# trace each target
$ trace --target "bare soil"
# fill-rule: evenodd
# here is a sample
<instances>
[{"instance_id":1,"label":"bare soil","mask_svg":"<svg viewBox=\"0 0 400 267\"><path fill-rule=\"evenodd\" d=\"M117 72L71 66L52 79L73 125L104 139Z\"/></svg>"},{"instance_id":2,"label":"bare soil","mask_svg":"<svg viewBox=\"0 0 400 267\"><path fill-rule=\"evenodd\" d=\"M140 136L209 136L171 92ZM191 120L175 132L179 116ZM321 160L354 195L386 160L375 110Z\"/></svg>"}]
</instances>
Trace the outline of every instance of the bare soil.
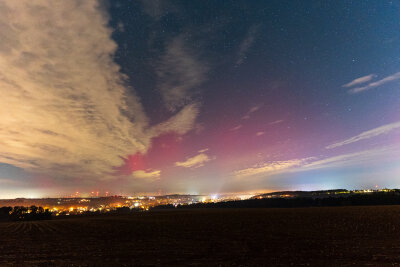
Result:
<instances>
[{"instance_id":1,"label":"bare soil","mask_svg":"<svg viewBox=\"0 0 400 267\"><path fill-rule=\"evenodd\" d=\"M17 222L0 222L0 266L129 266L365 266L400 266L400 206L375 206L373 207L302 208L284 209L209 209L142 212L127 215L80 217L47 221Z\"/></svg>"}]
</instances>

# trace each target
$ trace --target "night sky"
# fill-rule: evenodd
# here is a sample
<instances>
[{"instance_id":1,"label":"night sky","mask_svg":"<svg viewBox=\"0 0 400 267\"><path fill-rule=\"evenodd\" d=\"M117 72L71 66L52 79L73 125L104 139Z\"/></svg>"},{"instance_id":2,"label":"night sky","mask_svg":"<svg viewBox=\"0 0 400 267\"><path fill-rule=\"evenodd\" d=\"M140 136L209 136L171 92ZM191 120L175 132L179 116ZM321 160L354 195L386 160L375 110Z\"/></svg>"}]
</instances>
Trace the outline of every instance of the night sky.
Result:
<instances>
[{"instance_id":1,"label":"night sky","mask_svg":"<svg viewBox=\"0 0 400 267\"><path fill-rule=\"evenodd\" d=\"M182 1L19 1L0 1L0 198L62 196L74 194L85 196L94 191L125 195L167 193L213 194L289 190L400 188L400 2L383 0L265 1L206 1L202 0Z\"/></svg>"}]
</instances>

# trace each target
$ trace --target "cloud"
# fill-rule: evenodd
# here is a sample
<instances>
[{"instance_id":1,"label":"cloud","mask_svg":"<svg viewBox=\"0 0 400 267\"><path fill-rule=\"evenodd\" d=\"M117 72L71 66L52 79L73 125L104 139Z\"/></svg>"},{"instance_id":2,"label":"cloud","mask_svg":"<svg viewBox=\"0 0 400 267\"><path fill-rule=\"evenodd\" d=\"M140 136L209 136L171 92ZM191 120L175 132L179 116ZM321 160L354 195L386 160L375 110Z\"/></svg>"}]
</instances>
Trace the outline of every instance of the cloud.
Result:
<instances>
[{"instance_id":1,"label":"cloud","mask_svg":"<svg viewBox=\"0 0 400 267\"><path fill-rule=\"evenodd\" d=\"M240 125L238 125L230 129L232 131L236 131L242 128L244 126Z\"/></svg>"},{"instance_id":2,"label":"cloud","mask_svg":"<svg viewBox=\"0 0 400 267\"><path fill-rule=\"evenodd\" d=\"M267 124L272 125L278 124L284 122L284 120L278 120L274 121Z\"/></svg>"},{"instance_id":3,"label":"cloud","mask_svg":"<svg viewBox=\"0 0 400 267\"><path fill-rule=\"evenodd\" d=\"M206 148L198 151L199 153L203 153L209 150L209 148Z\"/></svg>"},{"instance_id":4,"label":"cloud","mask_svg":"<svg viewBox=\"0 0 400 267\"><path fill-rule=\"evenodd\" d=\"M251 114L257 111L261 108L261 105L257 105L252 107L247 111L247 113L241 118L244 120L246 120L250 118Z\"/></svg>"},{"instance_id":5,"label":"cloud","mask_svg":"<svg viewBox=\"0 0 400 267\"><path fill-rule=\"evenodd\" d=\"M306 164L297 170L300 171L306 171L319 169L332 168L339 168L351 166L357 166L362 165L363 167L367 163L373 164L383 160L383 161L392 159L399 158L399 152L400 150L398 146L386 146L388 147L378 148L351 153L330 157L323 159L317 160Z\"/></svg>"},{"instance_id":6,"label":"cloud","mask_svg":"<svg viewBox=\"0 0 400 267\"><path fill-rule=\"evenodd\" d=\"M342 86L342 87L346 87L346 88L361 84L365 83L371 80L376 77L378 76L374 74L369 74L371 75L368 75L355 79L352 81Z\"/></svg>"},{"instance_id":7,"label":"cloud","mask_svg":"<svg viewBox=\"0 0 400 267\"><path fill-rule=\"evenodd\" d=\"M398 72L390 76L384 78L375 82L370 83L367 85L363 87L357 87L350 90L348 92L352 94L360 93L361 92L372 89L390 82L400 79L400 72Z\"/></svg>"},{"instance_id":8,"label":"cloud","mask_svg":"<svg viewBox=\"0 0 400 267\"><path fill-rule=\"evenodd\" d=\"M95 1L21 1L0 2L0 88L0 162L20 167L31 172L44 173L58 177L72 177L100 179L109 177L115 167L123 164L122 158L129 154L145 153L150 146L152 138L166 131L174 131L183 134L190 130L198 113L197 104L182 105L180 111L167 121L153 127L150 126L139 99L132 88L126 86L126 77L120 71L120 67L112 60L118 45L111 38L112 29L108 25L107 12Z\"/></svg>"},{"instance_id":9,"label":"cloud","mask_svg":"<svg viewBox=\"0 0 400 267\"><path fill-rule=\"evenodd\" d=\"M343 146L349 144L368 139L381 135L386 134L390 132L399 128L400 128L400 121L398 122L397 122L381 126L361 133L361 134L354 136L350 138L330 145L325 148L327 149L331 149Z\"/></svg>"},{"instance_id":10,"label":"cloud","mask_svg":"<svg viewBox=\"0 0 400 267\"><path fill-rule=\"evenodd\" d=\"M147 132L151 133L151 136L156 136L166 132L175 132L179 134L184 134L189 131L195 127L195 120L199 112L199 104L193 103L185 106L174 116L168 120L156 126L152 127L152 129Z\"/></svg>"},{"instance_id":11,"label":"cloud","mask_svg":"<svg viewBox=\"0 0 400 267\"><path fill-rule=\"evenodd\" d=\"M170 41L167 46L164 54L156 67L156 72L159 80L158 85L159 88L166 106L169 110L173 111L191 102L193 96L198 88L207 78L206 73L207 75L208 68L206 64L198 59L196 52L190 49L185 43L185 35L181 34Z\"/></svg>"},{"instance_id":12,"label":"cloud","mask_svg":"<svg viewBox=\"0 0 400 267\"><path fill-rule=\"evenodd\" d=\"M256 135L257 136L261 136L265 134L265 132L259 131L261 132L257 132Z\"/></svg>"},{"instance_id":13,"label":"cloud","mask_svg":"<svg viewBox=\"0 0 400 267\"><path fill-rule=\"evenodd\" d=\"M242 169L234 172L234 175L239 178L240 178L257 175L266 174L271 174L286 171L293 168L302 166L305 162L310 160L313 158L307 158L303 159L296 159L284 161L279 161L269 162L261 164L257 164L249 168Z\"/></svg>"},{"instance_id":14,"label":"cloud","mask_svg":"<svg viewBox=\"0 0 400 267\"><path fill-rule=\"evenodd\" d=\"M180 167L191 168L196 168L204 166L205 163L213 159L208 156L208 155L204 153L201 153L193 157L187 158L185 161L181 162L176 162L175 165Z\"/></svg>"},{"instance_id":15,"label":"cloud","mask_svg":"<svg viewBox=\"0 0 400 267\"><path fill-rule=\"evenodd\" d=\"M400 146L388 146L386 147L366 150L323 158L311 157L299 159L295 159L284 161L277 161L254 165L253 167L242 169L234 172L234 174L237 178L241 178L264 175L265 176L287 173L292 173L317 170L320 169L337 169L347 167L364 166L367 164L371 165L385 161L398 160L400 156Z\"/></svg>"},{"instance_id":16,"label":"cloud","mask_svg":"<svg viewBox=\"0 0 400 267\"><path fill-rule=\"evenodd\" d=\"M250 114L255 112L261 108L260 106L253 106L253 108L252 106L248 112Z\"/></svg>"},{"instance_id":17,"label":"cloud","mask_svg":"<svg viewBox=\"0 0 400 267\"><path fill-rule=\"evenodd\" d=\"M145 170L147 171L141 170L137 170L132 173L132 177L139 179L154 180L159 178L161 174L161 171L159 170L153 170L155 171L149 170Z\"/></svg>"},{"instance_id":18,"label":"cloud","mask_svg":"<svg viewBox=\"0 0 400 267\"><path fill-rule=\"evenodd\" d=\"M253 25L248 31L247 35L241 43L239 47L236 64L237 66L242 64L247 57L247 53L248 51L254 43L258 32L260 27L260 25Z\"/></svg>"}]
</instances>

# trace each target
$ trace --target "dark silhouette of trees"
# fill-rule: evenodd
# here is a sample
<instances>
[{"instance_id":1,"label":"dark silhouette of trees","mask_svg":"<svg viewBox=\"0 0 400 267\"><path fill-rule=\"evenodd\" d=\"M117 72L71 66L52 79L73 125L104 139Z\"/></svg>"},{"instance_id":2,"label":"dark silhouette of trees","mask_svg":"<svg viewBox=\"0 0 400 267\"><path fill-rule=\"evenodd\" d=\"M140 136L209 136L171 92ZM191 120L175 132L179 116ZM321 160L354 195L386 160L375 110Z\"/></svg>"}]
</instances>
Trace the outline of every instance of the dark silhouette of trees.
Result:
<instances>
[{"instance_id":1,"label":"dark silhouette of trees","mask_svg":"<svg viewBox=\"0 0 400 267\"><path fill-rule=\"evenodd\" d=\"M30 207L29 210L30 208L30 213L35 214L38 212L38 207L37 207L33 205L33 206Z\"/></svg>"},{"instance_id":2,"label":"dark silhouette of trees","mask_svg":"<svg viewBox=\"0 0 400 267\"><path fill-rule=\"evenodd\" d=\"M47 209L45 211L42 207L38 207L33 205L28 208L26 207L21 206L9 207L1 207L0 210L0 220L22 221L33 220L46 220L51 219L51 217L52 213Z\"/></svg>"},{"instance_id":3,"label":"dark silhouette of trees","mask_svg":"<svg viewBox=\"0 0 400 267\"><path fill-rule=\"evenodd\" d=\"M393 192L378 192L367 194L355 194L346 196L332 197L318 197L320 198L306 197L280 198L273 198L253 199L234 201L211 203L199 203L188 205L178 205L176 208L181 209L206 208L283 208L306 207L352 206L384 205L400 205L400 191L395 191ZM175 208L173 205L163 205L152 208L154 210L167 209L171 209Z\"/></svg>"},{"instance_id":4,"label":"dark silhouette of trees","mask_svg":"<svg viewBox=\"0 0 400 267\"><path fill-rule=\"evenodd\" d=\"M24 217L27 212L28 212L28 208L21 206L15 206L12 211L10 215L10 220L16 221L19 220L24 220Z\"/></svg>"},{"instance_id":5,"label":"dark silhouette of trees","mask_svg":"<svg viewBox=\"0 0 400 267\"><path fill-rule=\"evenodd\" d=\"M120 207L116 208L116 213L119 214L127 214L131 212L131 209L128 207Z\"/></svg>"},{"instance_id":6,"label":"dark silhouette of trees","mask_svg":"<svg viewBox=\"0 0 400 267\"><path fill-rule=\"evenodd\" d=\"M12 211L12 207L1 207L0 210L0 221L8 220L11 212Z\"/></svg>"}]
</instances>

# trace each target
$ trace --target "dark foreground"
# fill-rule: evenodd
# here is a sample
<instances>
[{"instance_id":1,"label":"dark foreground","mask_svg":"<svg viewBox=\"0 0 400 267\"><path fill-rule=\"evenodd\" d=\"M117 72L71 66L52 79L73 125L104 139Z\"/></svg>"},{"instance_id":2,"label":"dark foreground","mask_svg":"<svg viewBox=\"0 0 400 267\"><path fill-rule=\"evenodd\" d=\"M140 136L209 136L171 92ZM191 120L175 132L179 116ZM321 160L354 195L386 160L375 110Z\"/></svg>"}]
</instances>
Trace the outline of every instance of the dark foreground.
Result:
<instances>
[{"instance_id":1,"label":"dark foreground","mask_svg":"<svg viewBox=\"0 0 400 267\"><path fill-rule=\"evenodd\" d=\"M0 222L0 265L59 266L118 266L122 265L151 266L284 266L292 265L345 266L392 266L400 263L400 206L359 207L272 209L211 209L147 212L123 216L103 216L27 222Z\"/></svg>"}]
</instances>

